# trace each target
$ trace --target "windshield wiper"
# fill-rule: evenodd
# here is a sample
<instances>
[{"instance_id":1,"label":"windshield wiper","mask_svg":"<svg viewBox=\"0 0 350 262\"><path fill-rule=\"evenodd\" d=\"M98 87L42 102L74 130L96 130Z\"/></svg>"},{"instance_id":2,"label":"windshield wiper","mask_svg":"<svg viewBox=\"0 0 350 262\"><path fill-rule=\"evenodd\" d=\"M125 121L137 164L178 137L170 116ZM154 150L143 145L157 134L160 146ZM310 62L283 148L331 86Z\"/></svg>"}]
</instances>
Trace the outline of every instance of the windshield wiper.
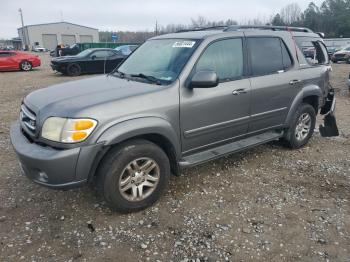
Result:
<instances>
[{"instance_id":1,"label":"windshield wiper","mask_svg":"<svg viewBox=\"0 0 350 262\"><path fill-rule=\"evenodd\" d=\"M107 76L116 74L117 73L120 78L125 78L125 73L119 71L119 70L116 69L107 74Z\"/></svg>"},{"instance_id":2,"label":"windshield wiper","mask_svg":"<svg viewBox=\"0 0 350 262\"><path fill-rule=\"evenodd\" d=\"M142 74L144 73L141 73L137 74L133 74L129 75L132 77L136 77L145 79L149 81L150 82L154 83L158 85L161 85L162 84L160 80L160 79L157 78L153 76Z\"/></svg>"}]
</instances>

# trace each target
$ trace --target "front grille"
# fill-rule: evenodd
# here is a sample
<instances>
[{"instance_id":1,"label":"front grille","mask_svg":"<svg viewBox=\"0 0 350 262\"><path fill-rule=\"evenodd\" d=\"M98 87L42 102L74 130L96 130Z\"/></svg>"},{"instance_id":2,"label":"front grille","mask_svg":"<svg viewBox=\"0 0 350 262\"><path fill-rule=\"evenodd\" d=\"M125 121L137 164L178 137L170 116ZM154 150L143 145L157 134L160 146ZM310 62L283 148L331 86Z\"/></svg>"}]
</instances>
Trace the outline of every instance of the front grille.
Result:
<instances>
[{"instance_id":1,"label":"front grille","mask_svg":"<svg viewBox=\"0 0 350 262\"><path fill-rule=\"evenodd\" d=\"M25 131L29 131L30 133L35 134L36 128L36 117L35 113L28 108L25 104L22 104L21 107L20 116L20 120L23 128L24 127L25 127Z\"/></svg>"}]
</instances>

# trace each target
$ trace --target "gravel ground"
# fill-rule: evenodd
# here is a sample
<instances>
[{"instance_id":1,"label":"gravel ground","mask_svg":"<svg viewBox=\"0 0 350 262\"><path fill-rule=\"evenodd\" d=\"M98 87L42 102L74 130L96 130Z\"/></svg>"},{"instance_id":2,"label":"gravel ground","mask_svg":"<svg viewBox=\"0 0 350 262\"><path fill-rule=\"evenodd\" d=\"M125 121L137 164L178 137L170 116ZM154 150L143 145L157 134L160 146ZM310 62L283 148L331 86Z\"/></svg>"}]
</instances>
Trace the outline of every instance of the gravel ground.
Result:
<instances>
[{"instance_id":1,"label":"gravel ground","mask_svg":"<svg viewBox=\"0 0 350 262\"><path fill-rule=\"evenodd\" d=\"M155 206L141 212L125 215L111 212L94 192L88 188L65 191L56 191L35 185L20 174L16 157L11 147L9 137L9 125L17 118L21 99L31 91L56 83L92 76L73 78L54 74L49 67L49 58L47 54L41 54L43 66L30 72L0 72L0 261L226 261L350 261L350 98L345 81L350 70L350 65L334 64L332 82L337 91L337 119L341 134L338 138L321 138L317 131L307 146L295 151L283 148L276 142L265 145L184 171L181 177L173 177L167 192Z\"/></svg>"}]
</instances>

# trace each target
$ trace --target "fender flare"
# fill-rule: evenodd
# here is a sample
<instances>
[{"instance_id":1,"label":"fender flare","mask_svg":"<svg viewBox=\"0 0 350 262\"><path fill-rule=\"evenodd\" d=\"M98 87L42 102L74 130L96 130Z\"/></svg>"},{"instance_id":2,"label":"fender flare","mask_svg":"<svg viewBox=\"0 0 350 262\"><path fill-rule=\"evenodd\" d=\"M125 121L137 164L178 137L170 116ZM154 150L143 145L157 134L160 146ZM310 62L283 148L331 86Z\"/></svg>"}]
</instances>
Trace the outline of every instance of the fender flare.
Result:
<instances>
[{"instance_id":1,"label":"fender flare","mask_svg":"<svg viewBox=\"0 0 350 262\"><path fill-rule=\"evenodd\" d=\"M117 123L104 131L97 139L97 143L104 143L105 146L111 146L134 137L153 134L154 135L159 135L167 139L172 145L176 155L179 158L181 154L181 146L180 139L177 134L173 126L166 120L162 118L156 117L142 117L140 118L132 119Z\"/></svg>"},{"instance_id":2,"label":"fender flare","mask_svg":"<svg viewBox=\"0 0 350 262\"><path fill-rule=\"evenodd\" d=\"M291 122L292 119L294 114L302 102L304 98L311 96L317 96L319 100L319 103L322 98L323 98L323 94L322 90L319 86L315 85L308 85L310 86L303 87L303 89L297 94L292 103L286 118L285 125L285 127L288 127Z\"/></svg>"}]
</instances>

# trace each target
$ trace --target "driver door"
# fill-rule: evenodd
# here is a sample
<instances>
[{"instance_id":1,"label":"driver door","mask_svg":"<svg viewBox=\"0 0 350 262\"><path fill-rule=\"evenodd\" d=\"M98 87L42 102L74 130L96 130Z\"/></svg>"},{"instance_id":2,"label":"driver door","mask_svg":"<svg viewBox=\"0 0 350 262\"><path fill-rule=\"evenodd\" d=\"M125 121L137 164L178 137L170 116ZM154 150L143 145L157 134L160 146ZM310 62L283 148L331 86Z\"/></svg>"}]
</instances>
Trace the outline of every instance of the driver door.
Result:
<instances>
[{"instance_id":1,"label":"driver door","mask_svg":"<svg viewBox=\"0 0 350 262\"><path fill-rule=\"evenodd\" d=\"M245 56L243 50L243 38L234 38L216 41L210 44L201 55L196 64L191 75L196 72L201 71L213 70L217 73L219 80L218 86L211 88L194 88L182 87L180 92L180 118L182 138L182 148L184 155L194 153L200 150L212 148L238 139L247 133L249 122L251 98L251 92L250 81L245 78Z\"/></svg>"},{"instance_id":2,"label":"driver door","mask_svg":"<svg viewBox=\"0 0 350 262\"><path fill-rule=\"evenodd\" d=\"M89 56L87 61L85 63L85 68L88 73L103 73L106 65L107 65L107 60L109 55L109 51L107 50L99 50L92 52Z\"/></svg>"}]
</instances>

